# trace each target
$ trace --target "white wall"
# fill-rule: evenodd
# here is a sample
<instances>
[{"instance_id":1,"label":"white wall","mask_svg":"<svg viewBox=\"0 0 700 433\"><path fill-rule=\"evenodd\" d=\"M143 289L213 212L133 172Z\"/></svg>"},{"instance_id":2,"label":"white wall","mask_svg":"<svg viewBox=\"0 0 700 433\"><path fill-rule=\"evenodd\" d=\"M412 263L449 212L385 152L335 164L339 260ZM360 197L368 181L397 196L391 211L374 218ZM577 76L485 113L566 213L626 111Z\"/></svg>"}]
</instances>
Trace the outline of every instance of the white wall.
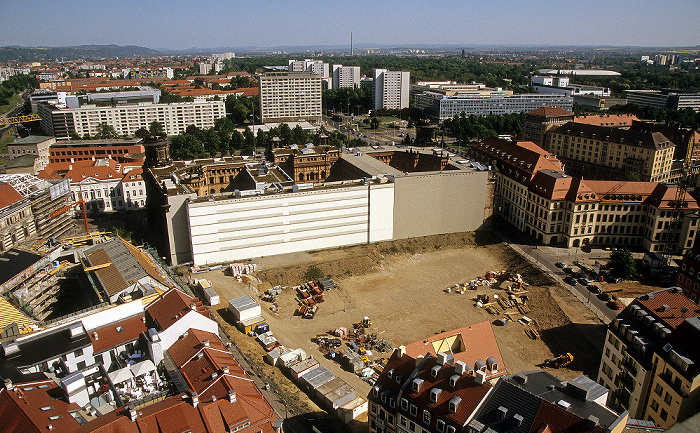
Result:
<instances>
[{"instance_id":1,"label":"white wall","mask_svg":"<svg viewBox=\"0 0 700 433\"><path fill-rule=\"evenodd\" d=\"M218 324L212 320L195 311L190 311L177 321L165 330L159 333L161 345L163 351L168 350L180 337L184 332L190 329L195 329L219 335L218 328Z\"/></svg>"},{"instance_id":2,"label":"white wall","mask_svg":"<svg viewBox=\"0 0 700 433\"><path fill-rule=\"evenodd\" d=\"M356 186L303 191L265 196L256 196L210 202L188 203L188 209L193 261L198 265L231 261L264 256L342 246L391 239L393 232L393 184L371 184L372 196L367 186ZM369 203L370 198L378 200L372 207Z\"/></svg>"}]
</instances>

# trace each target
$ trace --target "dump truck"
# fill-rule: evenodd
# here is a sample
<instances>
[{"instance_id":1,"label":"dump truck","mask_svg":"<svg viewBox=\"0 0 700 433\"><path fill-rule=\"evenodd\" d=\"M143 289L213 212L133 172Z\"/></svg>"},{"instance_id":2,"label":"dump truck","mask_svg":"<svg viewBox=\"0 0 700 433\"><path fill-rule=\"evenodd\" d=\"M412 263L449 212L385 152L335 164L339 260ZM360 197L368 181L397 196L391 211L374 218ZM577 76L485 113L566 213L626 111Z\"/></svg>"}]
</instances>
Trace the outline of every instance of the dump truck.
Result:
<instances>
[{"instance_id":1,"label":"dump truck","mask_svg":"<svg viewBox=\"0 0 700 433\"><path fill-rule=\"evenodd\" d=\"M572 362L574 358L572 354L567 352L567 353L556 356L547 360L542 364L546 367L559 368L564 367L568 365Z\"/></svg>"}]
</instances>

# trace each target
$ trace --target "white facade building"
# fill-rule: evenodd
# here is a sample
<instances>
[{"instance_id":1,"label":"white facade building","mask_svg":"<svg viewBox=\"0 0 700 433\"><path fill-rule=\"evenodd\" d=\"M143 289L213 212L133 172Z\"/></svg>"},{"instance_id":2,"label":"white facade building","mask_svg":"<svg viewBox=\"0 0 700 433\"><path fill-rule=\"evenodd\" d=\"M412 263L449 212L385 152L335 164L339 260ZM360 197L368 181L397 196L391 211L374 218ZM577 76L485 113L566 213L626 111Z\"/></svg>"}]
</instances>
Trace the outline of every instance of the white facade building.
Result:
<instances>
[{"instance_id":1,"label":"white facade building","mask_svg":"<svg viewBox=\"0 0 700 433\"><path fill-rule=\"evenodd\" d=\"M361 75L359 66L345 66L338 64L334 64L332 70L332 89L347 88L359 88Z\"/></svg>"},{"instance_id":2,"label":"white facade building","mask_svg":"<svg viewBox=\"0 0 700 433\"><path fill-rule=\"evenodd\" d=\"M305 72L289 72L287 73L271 73L260 76L259 80L260 92L260 115L263 123L274 122L281 122L305 120L317 120L321 118L321 79L321 75Z\"/></svg>"},{"instance_id":3,"label":"white facade building","mask_svg":"<svg viewBox=\"0 0 700 433\"><path fill-rule=\"evenodd\" d=\"M388 240L393 238L394 183L362 185L293 192L281 194L224 199L213 203L206 201L194 201L188 204L187 209L189 218L193 256L197 264L214 263L293 252ZM213 233L211 227L222 227Z\"/></svg>"},{"instance_id":4,"label":"white facade building","mask_svg":"<svg viewBox=\"0 0 700 433\"><path fill-rule=\"evenodd\" d=\"M199 101L164 104L142 103L109 107L91 105L75 108L67 108L60 104L38 103L38 113L41 118L41 128L49 135L60 137L69 137L72 131L83 137L85 134L96 135L98 124L105 123L112 126L120 136L134 136L136 131L141 128L148 129L152 122L157 121L162 124L167 135L176 135L184 132L188 126L193 125L201 129L207 129L214 126L214 121L226 115L224 101L203 101Z\"/></svg>"},{"instance_id":5,"label":"white facade building","mask_svg":"<svg viewBox=\"0 0 700 433\"><path fill-rule=\"evenodd\" d=\"M290 59L288 65L288 72L309 72L315 75L319 75L323 78L327 78L330 77L330 71L329 64L323 62L319 60L305 59L303 61L299 60Z\"/></svg>"},{"instance_id":6,"label":"white facade building","mask_svg":"<svg viewBox=\"0 0 700 433\"><path fill-rule=\"evenodd\" d=\"M400 109L409 107L410 72L406 71L391 71L384 69L375 69L374 76L374 109Z\"/></svg>"}]
</instances>

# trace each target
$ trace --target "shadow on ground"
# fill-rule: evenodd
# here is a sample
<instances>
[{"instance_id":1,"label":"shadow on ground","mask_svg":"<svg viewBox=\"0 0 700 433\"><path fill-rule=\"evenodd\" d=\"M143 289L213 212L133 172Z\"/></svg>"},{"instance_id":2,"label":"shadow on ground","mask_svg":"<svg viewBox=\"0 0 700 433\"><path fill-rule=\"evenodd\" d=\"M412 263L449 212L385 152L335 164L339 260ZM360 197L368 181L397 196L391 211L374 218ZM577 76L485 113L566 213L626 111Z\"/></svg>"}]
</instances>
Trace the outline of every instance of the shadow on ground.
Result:
<instances>
[{"instance_id":1,"label":"shadow on ground","mask_svg":"<svg viewBox=\"0 0 700 433\"><path fill-rule=\"evenodd\" d=\"M597 377L598 369L604 343L606 332L606 325L582 324L569 323L569 324L562 326L539 331L542 340L549 348L553 354L557 355L569 352L574 356L574 361L567 367L572 370L581 371L587 376L593 378ZM591 340L597 343L592 343Z\"/></svg>"}]
</instances>

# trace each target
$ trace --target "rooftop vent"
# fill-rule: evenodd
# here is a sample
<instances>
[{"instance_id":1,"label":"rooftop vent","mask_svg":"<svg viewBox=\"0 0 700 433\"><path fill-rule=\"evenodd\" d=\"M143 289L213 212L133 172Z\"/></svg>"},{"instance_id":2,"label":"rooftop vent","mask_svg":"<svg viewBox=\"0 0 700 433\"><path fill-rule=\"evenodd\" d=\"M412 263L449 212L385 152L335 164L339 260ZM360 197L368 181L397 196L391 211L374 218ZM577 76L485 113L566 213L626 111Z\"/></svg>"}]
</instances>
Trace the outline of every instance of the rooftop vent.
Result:
<instances>
[{"instance_id":1,"label":"rooftop vent","mask_svg":"<svg viewBox=\"0 0 700 433\"><path fill-rule=\"evenodd\" d=\"M567 409L572 405L568 402L563 400L559 400L556 404L566 409Z\"/></svg>"},{"instance_id":2,"label":"rooftop vent","mask_svg":"<svg viewBox=\"0 0 700 433\"><path fill-rule=\"evenodd\" d=\"M527 376L524 374L518 374L514 376L514 380L518 382L523 384L527 383Z\"/></svg>"},{"instance_id":3,"label":"rooftop vent","mask_svg":"<svg viewBox=\"0 0 700 433\"><path fill-rule=\"evenodd\" d=\"M500 412L500 419L506 419L508 411L508 409L503 406L499 406L498 409L499 414Z\"/></svg>"},{"instance_id":4,"label":"rooftop vent","mask_svg":"<svg viewBox=\"0 0 700 433\"><path fill-rule=\"evenodd\" d=\"M663 312L667 312L671 310L669 309L671 309L669 305L664 304L664 305L661 306L661 311Z\"/></svg>"},{"instance_id":5,"label":"rooftop vent","mask_svg":"<svg viewBox=\"0 0 700 433\"><path fill-rule=\"evenodd\" d=\"M522 415L517 414L513 416L513 424L515 427L519 427L521 426L524 419Z\"/></svg>"}]
</instances>

